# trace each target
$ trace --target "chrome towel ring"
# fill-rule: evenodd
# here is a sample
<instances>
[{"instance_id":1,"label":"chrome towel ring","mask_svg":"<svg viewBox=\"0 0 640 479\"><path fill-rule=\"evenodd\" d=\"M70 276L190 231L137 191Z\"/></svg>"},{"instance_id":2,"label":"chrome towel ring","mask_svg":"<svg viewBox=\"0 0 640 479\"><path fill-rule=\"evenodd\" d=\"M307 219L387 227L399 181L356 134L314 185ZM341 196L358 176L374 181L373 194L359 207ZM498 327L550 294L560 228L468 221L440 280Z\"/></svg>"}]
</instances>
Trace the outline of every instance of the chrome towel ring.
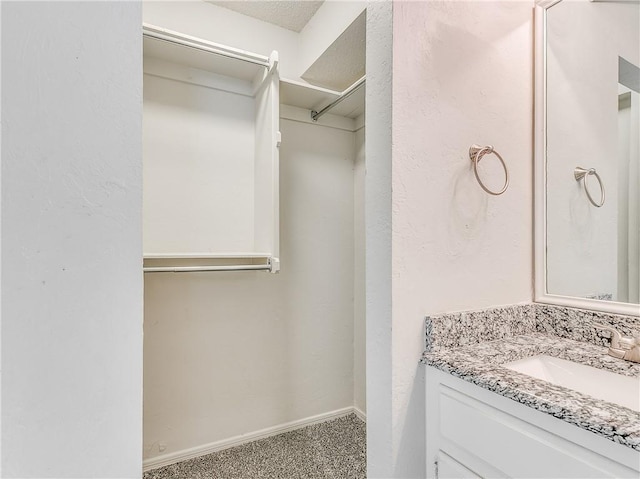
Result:
<instances>
[{"instance_id":1,"label":"chrome towel ring","mask_svg":"<svg viewBox=\"0 0 640 479\"><path fill-rule=\"evenodd\" d=\"M600 177L594 168L587 169L580 167L576 167L574 170L574 176L576 181L582 180L584 189L590 202L596 207L603 207L605 200L605 190L604 186ZM587 184L587 177L591 175L595 176L600 186L601 196L599 204L595 202L590 193Z\"/></svg>"},{"instance_id":2,"label":"chrome towel ring","mask_svg":"<svg viewBox=\"0 0 640 479\"><path fill-rule=\"evenodd\" d=\"M498 152L494 150L493 146L489 145L484 147L474 144L469 148L469 157L472 162L475 175L478 182L483 190L488 193L495 196L500 195L505 192L509 184L509 174L505 162ZM477 166L481 159L487 154L491 154L492 153L498 158L501 163L505 173L505 181L504 185L500 191L493 191L486 187L480 178L478 171Z\"/></svg>"}]
</instances>

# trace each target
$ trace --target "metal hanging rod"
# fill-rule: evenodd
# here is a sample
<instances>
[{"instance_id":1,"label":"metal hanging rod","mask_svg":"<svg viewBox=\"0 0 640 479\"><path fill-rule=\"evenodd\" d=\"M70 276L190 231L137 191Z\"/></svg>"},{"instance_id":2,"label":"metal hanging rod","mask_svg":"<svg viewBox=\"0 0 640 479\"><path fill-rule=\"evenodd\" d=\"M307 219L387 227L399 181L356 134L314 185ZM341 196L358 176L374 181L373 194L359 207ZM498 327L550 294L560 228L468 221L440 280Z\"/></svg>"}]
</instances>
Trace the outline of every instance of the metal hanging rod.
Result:
<instances>
[{"instance_id":1,"label":"metal hanging rod","mask_svg":"<svg viewBox=\"0 0 640 479\"><path fill-rule=\"evenodd\" d=\"M206 272L229 271L256 271L260 270L271 271L271 264L261 264L259 265L236 265L214 266L169 266L147 267L143 267L143 271L146 273L169 272L179 273L182 272Z\"/></svg>"},{"instance_id":2,"label":"metal hanging rod","mask_svg":"<svg viewBox=\"0 0 640 479\"><path fill-rule=\"evenodd\" d=\"M143 26L143 35L152 38L214 54L253 64L259 65L268 69L272 68L272 62L270 58L233 48L211 42L177 32L150 25L145 23Z\"/></svg>"},{"instance_id":3,"label":"metal hanging rod","mask_svg":"<svg viewBox=\"0 0 640 479\"><path fill-rule=\"evenodd\" d=\"M311 110L311 117L313 121L317 121L320 117L343 101L350 96L361 87L365 84L366 80L366 76L363 76L341 94L339 98L338 98L328 105L319 111Z\"/></svg>"}]
</instances>

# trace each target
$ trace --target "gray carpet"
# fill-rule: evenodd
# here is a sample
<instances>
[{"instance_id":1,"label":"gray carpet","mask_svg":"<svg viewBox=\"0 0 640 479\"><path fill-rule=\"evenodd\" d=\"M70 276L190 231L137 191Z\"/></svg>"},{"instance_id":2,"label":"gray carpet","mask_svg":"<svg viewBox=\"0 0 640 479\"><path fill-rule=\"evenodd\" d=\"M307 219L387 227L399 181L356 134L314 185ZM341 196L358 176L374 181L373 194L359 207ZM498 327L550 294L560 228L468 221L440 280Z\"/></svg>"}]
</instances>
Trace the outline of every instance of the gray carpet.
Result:
<instances>
[{"instance_id":1,"label":"gray carpet","mask_svg":"<svg viewBox=\"0 0 640 479\"><path fill-rule=\"evenodd\" d=\"M311 426L172 465L150 471L144 474L143 479L319 479L366 479L366 442L365 423L352 414L342 418Z\"/></svg>"}]
</instances>

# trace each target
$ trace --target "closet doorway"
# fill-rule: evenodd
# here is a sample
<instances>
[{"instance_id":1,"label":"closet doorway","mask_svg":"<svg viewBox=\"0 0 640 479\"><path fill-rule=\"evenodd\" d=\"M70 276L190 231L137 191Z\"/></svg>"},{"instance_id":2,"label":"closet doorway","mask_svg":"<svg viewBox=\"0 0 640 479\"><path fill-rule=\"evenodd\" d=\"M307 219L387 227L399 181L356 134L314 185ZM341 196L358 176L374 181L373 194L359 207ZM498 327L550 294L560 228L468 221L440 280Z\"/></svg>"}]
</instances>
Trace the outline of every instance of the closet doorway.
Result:
<instances>
[{"instance_id":1,"label":"closet doorway","mask_svg":"<svg viewBox=\"0 0 640 479\"><path fill-rule=\"evenodd\" d=\"M145 277L144 318L144 478L194 477L206 471L216 477L366 477L364 168L366 71L365 64L366 5L353 2L162 2L143 2L144 56L143 156Z\"/></svg>"}]
</instances>

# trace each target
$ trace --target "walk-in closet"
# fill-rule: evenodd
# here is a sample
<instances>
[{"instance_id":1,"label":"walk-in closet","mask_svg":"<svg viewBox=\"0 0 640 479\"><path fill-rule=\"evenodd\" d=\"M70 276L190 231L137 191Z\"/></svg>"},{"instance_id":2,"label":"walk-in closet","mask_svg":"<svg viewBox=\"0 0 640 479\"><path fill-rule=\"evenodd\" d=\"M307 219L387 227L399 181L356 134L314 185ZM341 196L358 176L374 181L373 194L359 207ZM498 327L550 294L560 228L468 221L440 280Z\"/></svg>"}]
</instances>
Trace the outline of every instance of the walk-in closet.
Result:
<instances>
[{"instance_id":1,"label":"walk-in closet","mask_svg":"<svg viewBox=\"0 0 640 479\"><path fill-rule=\"evenodd\" d=\"M363 454L358 445L339 446L341 440L363 434L366 414L365 385L364 233L365 59L366 4L354 2L143 2L144 83L143 88L144 358L144 467L149 477L180 477L150 473L261 440L272 458L295 437L334 438L329 456ZM329 467L319 455L307 468ZM344 457L344 467L361 468L353 457ZM223 464L210 459L211 469Z\"/></svg>"}]
</instances>

